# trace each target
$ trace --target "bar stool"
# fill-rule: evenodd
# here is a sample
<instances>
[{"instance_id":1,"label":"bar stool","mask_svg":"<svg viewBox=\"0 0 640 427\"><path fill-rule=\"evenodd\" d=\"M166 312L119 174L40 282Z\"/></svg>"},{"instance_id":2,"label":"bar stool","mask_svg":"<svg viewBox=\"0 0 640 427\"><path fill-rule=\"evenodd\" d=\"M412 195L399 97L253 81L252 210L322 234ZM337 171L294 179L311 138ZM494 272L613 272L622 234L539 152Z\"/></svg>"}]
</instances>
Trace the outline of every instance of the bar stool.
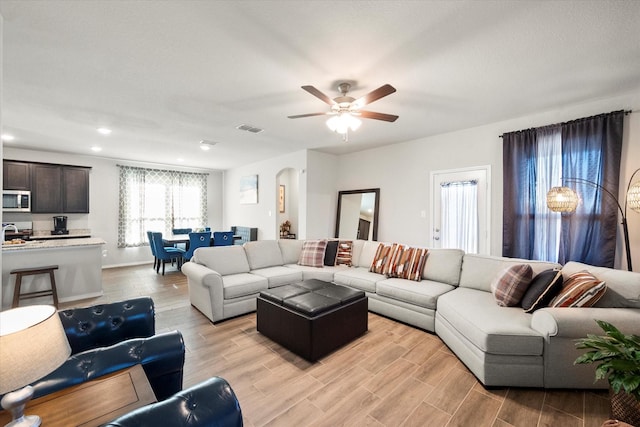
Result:
<instances>
[{"instance_id":1,"label":"bar stool","mask_svg":"<svg viewBox=\"0 0 640 427\"><path fill-rule=\"evenodd\" d=\"M18 307L20 299L27 299L52 295L53 299L53 305L58 309L58 300L55 280L54 271L59 268L58 265L51 265L42 267L15 269L10 271L10 274L16 274L16 278L13 299L12 308ZM52 289L26 293L21 293L22 277L32 275L47 274L48 272Z\"/></svg>"}]
</instances>

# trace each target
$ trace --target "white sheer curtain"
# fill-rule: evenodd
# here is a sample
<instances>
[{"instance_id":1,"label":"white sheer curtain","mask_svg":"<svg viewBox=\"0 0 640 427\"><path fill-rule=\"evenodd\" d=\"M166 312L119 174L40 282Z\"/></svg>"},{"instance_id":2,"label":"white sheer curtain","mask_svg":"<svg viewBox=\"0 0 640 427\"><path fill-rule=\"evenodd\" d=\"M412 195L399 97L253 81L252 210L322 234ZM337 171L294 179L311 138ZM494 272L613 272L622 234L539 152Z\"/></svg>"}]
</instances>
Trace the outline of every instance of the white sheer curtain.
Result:
<instances>
[{"instance_id":1,"label":"white sheer curtain","mask_svg":"<svg viewBox=\"0 0 640 427\"><path fill-rule=\"evenodd\" d=\"M440 235L443 248L458 248L463 250L468 253L478 253L478 210L477 181L461 181L441 184L441 230Z\"/></svg>"},{"instance_id":2,"label":"white sheer curtain","mask_svg":"<svg viewBox=\"0 0 640 427\"><path fill-rule=\"evenodd\" d=\"M539 202L535 204L534 217L535 240L533 244L533 259L557 262L558 258L561 229L561 214L548 210L546 203L546 194L552 187L561 185L562 167L562 154L561 131L559 126L550 126L537 129L536 183L535 189L536 193L535 198Z\"/></svg>"}]
</instances>

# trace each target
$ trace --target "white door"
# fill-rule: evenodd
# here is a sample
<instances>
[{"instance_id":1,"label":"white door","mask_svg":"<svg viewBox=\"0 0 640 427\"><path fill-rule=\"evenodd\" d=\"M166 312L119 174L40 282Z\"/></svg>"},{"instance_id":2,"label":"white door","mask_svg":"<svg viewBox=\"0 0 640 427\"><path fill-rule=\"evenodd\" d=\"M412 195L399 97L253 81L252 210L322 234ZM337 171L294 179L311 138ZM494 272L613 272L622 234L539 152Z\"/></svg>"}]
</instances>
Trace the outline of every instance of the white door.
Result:
<instances>
[{"instance_id":1,"label":"white door","mask_svg":"<svg viewBox=\"0 0 640 427\"><path fill-rule=\"evenodd\" d=\"M442 241L443 233L447 232L441 228L447 224L442 219L442 210L443 206L447 209L448 204L443 204L442 195L442 189L443 185L463 185L460 183L476 182L477 190L476 194L477 212L477 252L481 254L490 254L490 180L490 166L479 166L481 167L438 171L431 172L431 204L432 208L431 217L432 221L431 226L431 236L430 234L431 247L438 248L442 248ZM463 217L453 212L454 216Z\"/></svg>"}]
</instances>

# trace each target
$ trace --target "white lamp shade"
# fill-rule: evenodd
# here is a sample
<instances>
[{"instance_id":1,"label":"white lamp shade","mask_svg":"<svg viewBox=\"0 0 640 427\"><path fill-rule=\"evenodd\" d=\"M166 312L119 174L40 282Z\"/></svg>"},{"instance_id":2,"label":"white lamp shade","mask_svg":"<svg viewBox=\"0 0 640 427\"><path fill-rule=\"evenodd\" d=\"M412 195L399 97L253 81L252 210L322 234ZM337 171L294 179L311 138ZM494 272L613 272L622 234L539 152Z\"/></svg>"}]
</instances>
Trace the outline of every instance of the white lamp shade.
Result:
<instances>
[{"instance_id":1,"label":"white lamp shade","mask_svg":"<svg viewBox=\"0 0 640 427\"><path fill-rule=\"evenodd\" d=\"M71 355L71 350L61 322L54 306L36 305L32 306L21 307L0 312L0 394L7 393L21 388L49 374L61 365Z\"/></svg>"},{"instance_id":2,"label":"white lamp shade","mask_svg":"<svg viewBox=\"0 0 640 427\"><path fill-rule=\"evenodd\" d=\"M349 129L353 131L357 130L363 122L349 113L343 113L338 115L335 115L328 119L326 123L331 130L340 134L344 134L348 132Z\"/></svg>"},{"instance_id":3,"label":"white lamp shade","mask_svg":"<svg viewBox=\"0 0 640 427\"><path fill-rule=\"evenodd\" d=\"M627 203L630 208L635 211L640 213L640 181L639 181L630 186L627 195Z\"/></svg>"},{"instance_id":4,"label":"white lamp shade","mask_svg":"<svg viewBox=\"0 0 640 427\"><path fill-rule=\"evenodd\" d=\"M552 187L547 194L547 207L554 212L574 212L578 204L578 197L575 191L567 187Z\"/></svg>"}]
</instances>

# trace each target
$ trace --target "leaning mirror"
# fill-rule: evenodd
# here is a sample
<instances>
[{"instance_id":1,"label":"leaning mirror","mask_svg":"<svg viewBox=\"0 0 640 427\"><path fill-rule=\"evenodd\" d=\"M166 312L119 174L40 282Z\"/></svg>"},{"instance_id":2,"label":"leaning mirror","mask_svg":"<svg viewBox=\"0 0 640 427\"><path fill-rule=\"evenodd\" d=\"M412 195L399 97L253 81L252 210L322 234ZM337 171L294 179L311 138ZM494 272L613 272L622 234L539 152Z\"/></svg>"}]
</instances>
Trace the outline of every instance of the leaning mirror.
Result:
<instances>
[{"instance_id":1,"label":"leaning mirror","mask_svg":"<svg viewBox=\"0 0 640 427\"><path fill-rule=\"evenodd\" d=\"M336 238L347 239L377 240L378 216L378 211L380 188L371 189L340 191L338 197L335 236Z\"/></svg>"}]
</instances>

